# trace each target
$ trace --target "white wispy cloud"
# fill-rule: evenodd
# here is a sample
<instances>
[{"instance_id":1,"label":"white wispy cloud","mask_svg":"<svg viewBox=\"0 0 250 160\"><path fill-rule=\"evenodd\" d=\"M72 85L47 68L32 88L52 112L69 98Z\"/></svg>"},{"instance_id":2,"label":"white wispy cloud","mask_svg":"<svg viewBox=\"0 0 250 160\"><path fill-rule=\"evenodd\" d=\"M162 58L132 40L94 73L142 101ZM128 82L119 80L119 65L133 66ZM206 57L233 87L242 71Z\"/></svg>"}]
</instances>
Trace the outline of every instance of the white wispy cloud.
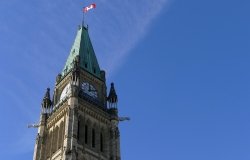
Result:
<instances>
[{"instance_id":1,"label":"white wispy cloud","mask_svg":"<svg viewBox=\"0 0 250 160\"><path fill-rule=\"evenodd\" d=\"M136 0L138 1L130 0L100 0L94 2L98 5L96 9L86 14L86 21L89 25L91 37L101 68L105 69L109 75L113 75L120 66L126 61L126 57L131 53L130 51L134 48L147 33L154 19L164 10L168 9L169 0ZM72 26L72 20L80 25L81 17L81 7L93 3L93 0L88 0L77 2L70 0L66 0L62 3L60 0L50 1L47 0L43 2L36 2L36 4L28 5L32 12L27 14L34 14L34 16L27 15L18 10L19 15L23 15L24 16L19 18L20 23L26 24L27 23L33 23L34 26L39 26L41 30L34 31L36 35L41 41L34 41L31 47L33 51L28 52L28 57L31 52L33 57L29 57L28 59L34 59L39 62L38 65L46 63L46 66L40 66L40 70L45 70L49 68L54 72L65 63L66 56L61 55L68 55L73 41L69 41L65 42L65 37L70 37L74 38L74 33L69 32L69 26ZM50 54L49 60L41 53L42 51ZM48 50L44 51L46 47ZM59 63L55 63L56 60Z\"/></svg>"},{"instance_id":2,"label":"white wispy cloud","mask_svg":"<svg viewBox=\"0 0 250 160\"><path fill-rule=\"evenodd\" d=\"M153 1L149 0L139 0L135 1L131 0L114 0L112 1L102 0L97 7L97 16L90 15L87 19L91 25L92 23L94 30L92 33L92 27L90 30L94 38L97 37L95 41L97 45L95 47L98 57L101 57L101 64L107 71L110 75L114 74L121 65L126 61L126 57L131 53L130 51L134 48L147 33L152 23L154 18L164 9L168 9L169 0L157 0Z\"/></svg>"}]
</instances>

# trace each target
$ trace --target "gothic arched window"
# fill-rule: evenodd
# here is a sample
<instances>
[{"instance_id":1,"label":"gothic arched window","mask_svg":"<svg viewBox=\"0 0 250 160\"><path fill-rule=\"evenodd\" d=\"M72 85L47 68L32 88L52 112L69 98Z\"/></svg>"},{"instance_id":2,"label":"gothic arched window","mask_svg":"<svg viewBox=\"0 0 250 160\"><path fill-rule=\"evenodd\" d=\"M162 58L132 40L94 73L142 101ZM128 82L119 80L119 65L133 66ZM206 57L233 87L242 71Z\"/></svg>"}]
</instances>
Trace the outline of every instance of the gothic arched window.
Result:
<instances>
[{"instance_id":1,"label":"gothic arched window","mask_svg":"<svg viewBox=\"0 0 250 160\"><path fill-rule=\"evenodd\" d=\"M55 152L55 148L56 140L55 136L56 138L55 129L53 129L52 134L51 147L51 151L53 155Z\"/></svg>"},{"instance_id":2,"label":"gothic arched window","mask_svg":"<svg viewBox=\"0 0 250 160\"><path fill-rule=\"evenodd\" d=\"M59 131L59 135L58 140L59 138L58 143L58 148L57 149L61 148L63 143L64 137L63 138L64 132L64 122L63 120L60 124Z\"/></svg>"},{"instance_id":3,"label":"gothic arched window","mask_svg":"<svg viewBox=\"0 0 250 160\"><path fill-rule=\"evenodd\" d=\"M85 144L88 144L88 125L85 125Z\"/></svg>"},{"instance_id":4,"label":"gothic arched window","mask_svg":"<svg viewBox=\"0 0 250 160\"><path fill-rule=\"evenodd\" d=\"M103 152L103 150L104 144L103 146L104 142L103 137L103 133L101 131L100 136L100 151Z\"/></svg>"},{"instance_id":5,"label":"gothic arched window","mask_svg":"<svg viewBox=\"0 0 250 160\"><path fill-rule=\"evenodd\" d=\"M94 136L96 136L95 133L95 129L92 129L92 147L95 148L95 141L96 137Z\"/></svg>"},{"instance_id":6,"label":"gothic arched window","mask_svg":"<svg viewBox=\"0 0 250 160\"><path fill-rule=\"evenodd\" d=\"M84 136L84 132L85 128L83 127L85 127L84 123L84 119L80 116L78 122L78 133L77 136L79 145L80 144L84 144L84 140L85 140Z\"/></svg>"}]
</instances>

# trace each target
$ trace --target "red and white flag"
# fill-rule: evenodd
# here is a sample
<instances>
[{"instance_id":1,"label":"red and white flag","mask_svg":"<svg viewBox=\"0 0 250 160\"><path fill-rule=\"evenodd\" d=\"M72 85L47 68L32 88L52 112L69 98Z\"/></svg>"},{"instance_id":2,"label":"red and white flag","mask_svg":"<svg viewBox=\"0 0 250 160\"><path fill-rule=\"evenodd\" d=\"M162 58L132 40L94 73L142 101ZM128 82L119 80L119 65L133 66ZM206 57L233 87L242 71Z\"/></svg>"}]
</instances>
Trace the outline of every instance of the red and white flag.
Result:
<instances>
[{"instance_id":1,"label":"red and white flag","mask_svg":"<svg viewBox=\"0 0 250 160\"><path fill-rule=\"evenodd\" d=\"M96 8L96 4L94 3L88 6L83 8L83 12L85 13L89 11L91 9L92 9Z\"/></svg>"}]
</instances>

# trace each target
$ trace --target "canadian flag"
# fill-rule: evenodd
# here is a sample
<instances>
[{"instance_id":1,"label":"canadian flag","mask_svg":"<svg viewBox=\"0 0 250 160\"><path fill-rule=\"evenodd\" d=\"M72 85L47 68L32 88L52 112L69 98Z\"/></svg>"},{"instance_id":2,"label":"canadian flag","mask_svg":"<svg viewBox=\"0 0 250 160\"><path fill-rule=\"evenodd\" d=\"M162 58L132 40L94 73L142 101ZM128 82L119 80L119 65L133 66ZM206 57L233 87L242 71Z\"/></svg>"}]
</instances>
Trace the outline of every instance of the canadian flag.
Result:
<instances>
[{"instance_id":1,"label":"canadian flag","mask_svg":"<svg viewBox=\"0 0 250 160\"><path fill-rule=\"evenodd\" d=\"M85 13L89 11L91 9L96 8L96 4L94 3L88 6L83 8L83 12Z\"/></svg>"}]
</instances>

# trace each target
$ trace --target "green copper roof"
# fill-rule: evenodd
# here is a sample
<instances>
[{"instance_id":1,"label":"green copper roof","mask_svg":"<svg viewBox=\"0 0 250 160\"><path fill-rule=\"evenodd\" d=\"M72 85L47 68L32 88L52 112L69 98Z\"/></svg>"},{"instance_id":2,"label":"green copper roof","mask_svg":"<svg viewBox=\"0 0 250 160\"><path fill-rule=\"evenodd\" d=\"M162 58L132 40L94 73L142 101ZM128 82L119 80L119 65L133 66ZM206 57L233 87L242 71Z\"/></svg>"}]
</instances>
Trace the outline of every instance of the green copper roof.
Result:
<instances>
[{"instance_id":1,"label":"green copper roof","mask_svg":"<svg viewBox=\"0 0 250 160\"><path fill-rule=\"evenodd\" d=\"M100 69L94 50L88 33L88 29L85 27L79 27L76 37L68 58L62 72L62 76L63 76L69 72L73 67L73 61L79 54L80 60L80 67L85 70L98 77L99 78L101 78Z\"/></svg>"}]
</instances>

